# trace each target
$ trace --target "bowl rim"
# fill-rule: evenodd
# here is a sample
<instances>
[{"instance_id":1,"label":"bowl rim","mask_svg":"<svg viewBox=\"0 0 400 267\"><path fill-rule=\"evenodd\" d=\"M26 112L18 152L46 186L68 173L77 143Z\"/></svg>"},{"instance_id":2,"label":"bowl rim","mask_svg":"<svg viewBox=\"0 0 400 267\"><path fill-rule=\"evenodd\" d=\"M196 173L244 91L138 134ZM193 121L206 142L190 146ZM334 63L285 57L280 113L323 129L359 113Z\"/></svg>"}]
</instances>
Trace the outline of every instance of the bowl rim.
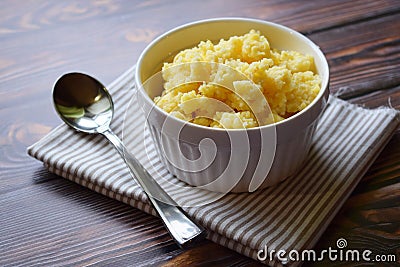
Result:
<instances>
[{"instance_id":1,"label":"bowl rim","mask_svg":"<svg viewBox=\"0 0 400 267\"><path fill-rule=\"evenodd\" d=\"M325 98L325 101L328 97L329 93L329 88L330 74L328 61L318 45L316 44L310 39L301 33L287 26L273 22L254 18L236 17L220 17L216 18L204 19L186 23L173 28L165 32L157 37L147 45L140 55L136 63L135 80L137 93L143 94L145 101L146 101L154 108L165 116L169 116L177 122L185 124L185 127L189 126L195 128L206 129L210 131L255 131L279 127L289 123L302 116L310 110L314 106ZM249 22L269 25L269 26L278 28L291 34L295 35L302 40L315 51L323 64L323 68L326 68L325 80L321 78L321 86L317 96L313 100L307 107L293 115L281 121L270 124L249 128L230 129L209 127L185 121L173 116L159 107L154 102L145 91L143 87L143 83L140 76L140 67L143 60L146 55L156 44L169 35L187 28L194 27L198 25L219 22L223 21L228 22L230 21L235 22ZM151 75L145 82L152 77Z\"/></svg>"}]
</instances>

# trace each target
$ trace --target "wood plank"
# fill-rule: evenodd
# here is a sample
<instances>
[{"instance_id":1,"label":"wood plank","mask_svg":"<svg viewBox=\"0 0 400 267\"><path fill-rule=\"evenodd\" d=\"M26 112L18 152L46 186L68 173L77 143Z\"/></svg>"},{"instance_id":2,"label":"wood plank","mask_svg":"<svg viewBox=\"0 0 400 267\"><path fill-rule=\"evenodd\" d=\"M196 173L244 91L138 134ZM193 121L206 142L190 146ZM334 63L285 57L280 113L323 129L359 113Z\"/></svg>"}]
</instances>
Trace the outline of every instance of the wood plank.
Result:
<instances>
[{"instance_id":1,"label":"wood plank","mask_svg":"<svg viewBox=\"0 0 400 267\"><path fill-rule=\"evenodd\" d=\"M366 107L373 108L377 108L382 106L394 108L400 110L400 86L398 85L393 88L385 88L381 90L377 90L370 93L349 99L348 100L349 102L358 104Z\"/></svg>"},{"instance_id":2,"label":"wood plank","mask_svg":"<svg viewBox=\"0 0 400 267\"><path fill-rule=\"evenodd\" d=\"M198 247L184 256L179 256L182 252L172 240L159 219L122 203L108 198L68 181L50 174L52 178L13 192L3 193L0 202L2 213L8 215L0 217L1 228L0 233L0 266L13 265L45 265L49 266L64 265L82 266L95 263L103 265L118 263L124 265L128 263L145 265L166 263L172 257L187 257L193 254L199 254L192 260L200 260L209 248L215 248L209 253L207 261L211 262L221 262L235 264L250 263L254 262L218 245L205 241ZM137 263L131 260L137 258Z\"/></svg>"},{"instance_id":3,"label":"wood plank","mask_svg":"<svg viewBox=\"0 0 400 267\"><path fill-rule=\"evenodd\" d=\"M371 92L385 89L389 89L400 85L400 73L396 70L400 69L400 36L399 32L400 26L400 13L381 17L326 31L310 35L309 37L316 42L327 56L330 66L331 77L330 88L333 94L337 94L343 98L347 99ZM377 30L371 31L370 28L379 29L386 29L381 31Z\"/></svg>"},{"instance_id":4,"label":"wood plank","mask_svg":"<svg viewBox=\"0 0 400 267\"><path fill-rule=\"evenodd\" d=\"M315 32L322 28L333 28L337 25L342 25L354 20L358 21L377 15L391 14L400 8L397 1L335 1L323 2L277 1L267 5L262 1L242 1L236 0L227 5L222 1L212 1L208 0L189 4L187 1L176 1L173 6L174 12L185 12L185 16L175 16L173 12L161 12L171 4L158 1L130 4L123 2L83 2L79 1L55 2L30 2L26 13L20 14L11 11L12 3L1 2L4 16L0 16L0 25L3 25L0 34L3 52L0 61L0 81L9 90L22 90L14 87L10 81L17 81L27 89L32 80L47 79L30 90L35 91L50 85L59 74L70 69L80 69L94 73L107 84L135 62L145 45L161 33L180 24L199 19L222 16L251 16L281 23L303 32ZM145 14L158 14L159 18L155 20ZM38 65L44 60L46 65ZM331 16L327 17L325 12L329 12ZM118 49L117 53L110 48ZM42 38L37 38L39 33ZM10 67L14 67L11 73Z\"/></svg>"},{"instance_id":5,"label":"wood plank","mask_svg":"<svg viewBox=\"0 0 400 267\"><path fill-rule=\"evenodd\" d=\"M2 15L0 19L1 25L0 34L8 34L23 33L40 30L46 28L57 27L89 22L99 18L106 20L120 16L119 22L129 19L146 24L161 27L169 27L196 20L207 18L227 16L236 16L251 17L275 21L293 27L300 31L309 32L321 31L325 29L383 15L397 12L400 8L396 0L386 0L368 1L356 0L349 2L345 0L321 1L314 2L306 1L269 1L266 5L265 1L253 0L246 1L232 0L227 6L226 2L209 0L188 2L182 1L167 2L163 1L100 1L83 1L72 0L60 2L52 2L43 0L35 1L26 1L22 7L10 0L5 0L0 3ZM22 14L17 14L18 8L22 8L27 11ZM157 20L147 14L157 14ZM142 28L140 23L136 28Z\"/></svg>"}]
</instances>

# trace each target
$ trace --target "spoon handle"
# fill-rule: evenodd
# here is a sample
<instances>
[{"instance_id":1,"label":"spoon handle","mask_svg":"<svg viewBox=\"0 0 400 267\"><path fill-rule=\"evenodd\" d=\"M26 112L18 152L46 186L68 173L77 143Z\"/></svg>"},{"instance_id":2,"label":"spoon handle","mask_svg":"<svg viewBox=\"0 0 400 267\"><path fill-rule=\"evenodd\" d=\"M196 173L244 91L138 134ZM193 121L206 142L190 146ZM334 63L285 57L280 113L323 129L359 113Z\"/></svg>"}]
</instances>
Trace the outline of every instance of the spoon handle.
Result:
<instances>
[{"instance_id":1,"label":"spoon handle","mask_svg":"<svg viewBox=\"0 0 400 267\"><path fill-rule=\"evenodd\" d=\"M177 244L181 247L186 247L194 241L205 237L206 232L204 228L192 221L188 216L176 203L161 187L135 157L129 153L121 141L109 128L100 133L107 138L114 146L119 153L124 159L130 170L132 175L142 188L147 195L151 203L162 220L167 229Z\"/></svg>"}]
</instances>

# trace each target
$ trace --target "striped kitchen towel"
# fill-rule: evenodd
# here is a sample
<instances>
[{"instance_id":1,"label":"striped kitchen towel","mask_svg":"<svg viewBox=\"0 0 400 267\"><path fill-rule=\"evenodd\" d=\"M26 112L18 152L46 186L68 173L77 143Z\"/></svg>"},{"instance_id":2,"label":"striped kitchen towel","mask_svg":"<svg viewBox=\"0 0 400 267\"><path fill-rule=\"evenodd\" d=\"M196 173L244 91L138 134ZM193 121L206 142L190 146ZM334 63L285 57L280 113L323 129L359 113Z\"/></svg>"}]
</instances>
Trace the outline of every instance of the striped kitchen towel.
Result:
<instances>
[{"instance_id":1,"label":"striped kitchen towel","mask_svg":"<svg viewBox=\"0 0 400 267\"><path fill-rule=\"evenodd\" d=\"M136 104L134 94L134 66L107 87L114 98L116 112L111 127L141 162L155 176L162 176L162 185L184 208L192 218L207 228L209 232L208 238L213 241L271 266L296 265L302 263L298 260L283 262L276 257L266 257L265 251L301 251L312 248L323 233L330 222L399 125L399 113L393 109L385 108L370 110L347 103L331 95L326 109L319 122L308 158L302 168L296 175L273 187L251 193L228 194L221 196L215 193L200 191L192 194L187 186L169 174L160 161L145 125L145 120ZM123 161L113 148L103 137L76 132L65 125L60 125L39 141L28 148L28 154L43 162L50 171L81 185L155 215L144 194L131 177ZM129 105L129 124L124 117ZM178 190L172 185L179 185Z\"/></svg>"}]
</instances>

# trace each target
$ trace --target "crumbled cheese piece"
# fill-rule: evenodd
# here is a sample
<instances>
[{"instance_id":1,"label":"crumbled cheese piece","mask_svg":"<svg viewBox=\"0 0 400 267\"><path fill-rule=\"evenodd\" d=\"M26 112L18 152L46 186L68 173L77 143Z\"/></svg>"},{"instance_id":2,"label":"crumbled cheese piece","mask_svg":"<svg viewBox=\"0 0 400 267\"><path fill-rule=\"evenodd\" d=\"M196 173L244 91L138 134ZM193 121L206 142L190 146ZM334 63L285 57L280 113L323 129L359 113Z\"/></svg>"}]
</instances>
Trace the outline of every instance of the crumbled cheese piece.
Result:
<instances>
[{"instance_id":1,"label":"crumbled cheese piece","mask_svg":"<svg viewBox=\"0 0 400 267\"><path fill-rule=\"evenodd\" d=\"M165 89L162 95L155 98L155 103L161 108L179 118L204 126L230 128L249 128L281 121L300 111L309 105L320 91L320 77L316 74L313 57L294 51L280 51L276 49L271 49L267 38L254 29L242 36L234 36L226 40L221 40L215 45L209 40L200 42L198 46L179 52L170 63L164 63L162 71Z\"/></svg>"}]
</instances>

